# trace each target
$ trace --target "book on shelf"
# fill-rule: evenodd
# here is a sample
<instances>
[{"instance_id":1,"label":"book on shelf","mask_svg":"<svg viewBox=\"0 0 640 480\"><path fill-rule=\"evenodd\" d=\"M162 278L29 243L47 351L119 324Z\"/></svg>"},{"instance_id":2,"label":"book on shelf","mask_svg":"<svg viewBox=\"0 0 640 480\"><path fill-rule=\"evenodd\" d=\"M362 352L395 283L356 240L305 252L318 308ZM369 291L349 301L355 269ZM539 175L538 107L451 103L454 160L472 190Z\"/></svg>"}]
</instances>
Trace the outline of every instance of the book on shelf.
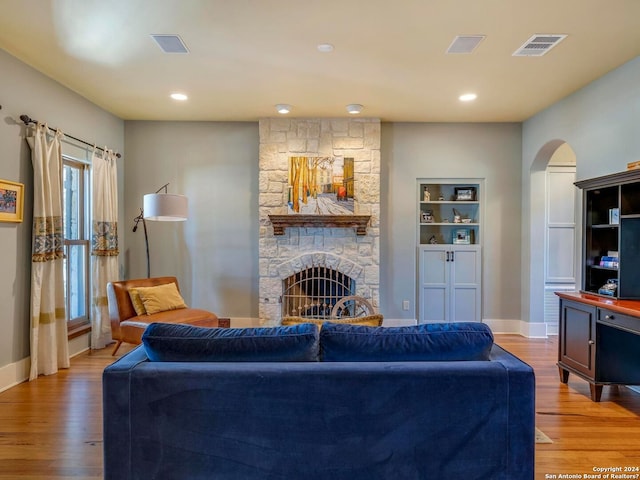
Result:
<instances>
[{"instance_id":1,"label":"book on shelf","mask_svg":"<svg viewBox=\"0 0 640 480\"><path fill-rule=\"evenodd\" d=\"M602 256L599 263L599 266L603 267L612 268L618 268L619 266L619 258L616 256Z\"/></svg>"}]
</instances>

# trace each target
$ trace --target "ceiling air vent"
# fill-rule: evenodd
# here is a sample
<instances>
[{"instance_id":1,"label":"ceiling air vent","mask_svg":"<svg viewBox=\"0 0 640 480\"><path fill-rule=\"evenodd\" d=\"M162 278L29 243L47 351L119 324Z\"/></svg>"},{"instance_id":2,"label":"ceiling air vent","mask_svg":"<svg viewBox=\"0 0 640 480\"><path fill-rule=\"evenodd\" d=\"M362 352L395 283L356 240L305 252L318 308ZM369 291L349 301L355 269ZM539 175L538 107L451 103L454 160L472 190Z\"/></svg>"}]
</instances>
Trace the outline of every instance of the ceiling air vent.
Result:
<instances>
[{"instance_id":1,"label":"ceiling air vent","mask_svg":"<svg viewBox=\"0 0 640 480\"><path fill-rule=\"evenodd\" d=\"M531 37L520 47L511 56L540 56L544 55L564 39L568 35L560 34L536 34Z\"/></svg>"},{"instance_id":2,"label":"ceiling air vent","mask_svg":"<svg viewBox=\"0 0 640 480\"><path fill-rule=\"evenodd\" d=\"M182 40L178 35L156 34L152 34L151 36L165 53L188 53L188 49Z\"/></svg>"},{"instance_id":3,"label":"ceiling air vent","mask_svg":"<svg viewBox=\"0 0 640 480\"><path fill-rule=\"evenodd\" d=\"M450 45L447 50L447 54L467 54L472 52L477 46L486 36L484 35L460 35L456 36Z\"/></svg>"}]
</instances>

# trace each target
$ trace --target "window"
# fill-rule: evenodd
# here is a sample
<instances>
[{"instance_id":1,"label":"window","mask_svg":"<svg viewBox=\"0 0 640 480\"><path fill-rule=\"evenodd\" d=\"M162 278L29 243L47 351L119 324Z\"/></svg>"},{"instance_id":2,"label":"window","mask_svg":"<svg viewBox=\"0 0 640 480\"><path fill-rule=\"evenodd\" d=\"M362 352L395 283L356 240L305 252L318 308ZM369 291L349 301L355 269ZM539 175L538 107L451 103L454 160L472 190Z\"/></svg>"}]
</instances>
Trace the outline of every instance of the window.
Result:
<instances>
[{"instance_id":1,"label":"window","mask_svg":"<svg viewBox=\"0 0 640 480\"><path fill-rule=\"evenodd\" d=\"M89 325L90 301L90 267L89 256L90 252L89 227L89 166L64 156L63 179L63 228L65 255L64 268L65 297L68 327L71 337L74 331L86 331Z\"/></svg>"}]
</instances>

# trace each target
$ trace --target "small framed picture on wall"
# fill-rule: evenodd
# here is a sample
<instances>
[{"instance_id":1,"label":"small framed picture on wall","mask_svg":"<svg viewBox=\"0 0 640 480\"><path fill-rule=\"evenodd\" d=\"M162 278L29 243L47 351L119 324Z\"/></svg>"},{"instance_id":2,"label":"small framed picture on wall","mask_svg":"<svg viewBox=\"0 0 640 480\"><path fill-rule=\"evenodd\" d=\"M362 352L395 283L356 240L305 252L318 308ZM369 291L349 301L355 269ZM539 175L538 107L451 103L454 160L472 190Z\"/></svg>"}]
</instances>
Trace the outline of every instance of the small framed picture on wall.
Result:
<instances>
[{"instance_id":1,"label":"small framed picture on wall","mask_svg":"<svg viewBox=\"0 0 640 480\"><path fill-rule=\"evenodd\" d=\"M24 184L0 179L0 222L23 222L23 216Z\"/></svg>"}]
</instances>

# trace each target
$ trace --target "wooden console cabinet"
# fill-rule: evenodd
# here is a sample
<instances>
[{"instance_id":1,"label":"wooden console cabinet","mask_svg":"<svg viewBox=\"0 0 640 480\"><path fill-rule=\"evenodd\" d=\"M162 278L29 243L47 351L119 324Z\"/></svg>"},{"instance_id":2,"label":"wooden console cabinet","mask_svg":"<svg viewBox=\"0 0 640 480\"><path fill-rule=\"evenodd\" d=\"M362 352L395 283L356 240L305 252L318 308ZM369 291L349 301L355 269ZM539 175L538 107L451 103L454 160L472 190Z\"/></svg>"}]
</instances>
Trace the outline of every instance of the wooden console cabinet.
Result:
<instances>
[{"instance_id":1,"label":"wooden console cabinet","mask_svg":"<svg viewBox=\"0 0 640 480\"><path fill-rule=\"evenodd\" d=\"M558 365L561 382L567 383L570 372L590 383L591 399L596 402L600 401L603 385L640 385L640 301L611 299L586 293L568 292L555 292L560 298L560 311Z\"/></svg>"},{"instance_id":2,"label":"wooden console cabinet","mask_svg":"<svg viewBox=\"0 0 640 480\"><path fill-rule=\"evenodd\" d=\"M592 401L600 401L603 385L619 384L640 385L640 274L640 170L631 170L606 176L575 182L583 191L583 204L582 287L579 293L556 292L560 299L559 340L558 364L561 382L567 383L570 372L590 383ZM611 290L602 287L612 285Z\"/></svg>"}]
</instances>

